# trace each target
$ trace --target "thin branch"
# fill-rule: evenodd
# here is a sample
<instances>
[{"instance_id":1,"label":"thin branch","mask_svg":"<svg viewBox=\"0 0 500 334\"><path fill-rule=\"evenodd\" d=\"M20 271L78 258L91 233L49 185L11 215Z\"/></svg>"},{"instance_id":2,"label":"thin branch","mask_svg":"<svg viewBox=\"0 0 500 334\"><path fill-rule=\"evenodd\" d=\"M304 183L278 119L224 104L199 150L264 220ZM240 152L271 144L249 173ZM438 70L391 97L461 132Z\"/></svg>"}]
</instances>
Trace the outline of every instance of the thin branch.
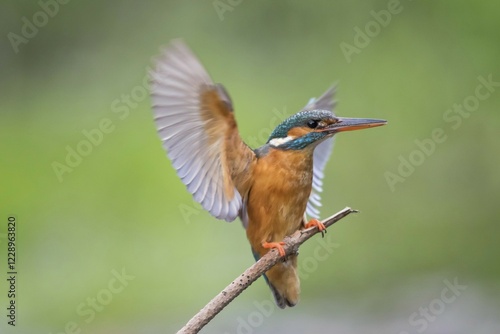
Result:
<instances>
[{"instance_id":1,"label":"thin branch","mask_svg":"<svg viewBox=\"0 0 500 334\"><path fill-rule=\"evenodd\" d=\"M225 307L263 274L276 264L281 258L276 249L272 249L230 284L216 296L202 309L193 317L189 321L177 334L193 334L197 333L207 324ZM299 246L316 234L320 232L316 226L305 230L299 230L292 235L287 237L283 240L285 243L284 248L287 256L297 253ZM358 211L347 207L337 213L322 221L327 228L346 216Z\"/></svg>"}]
</instances>

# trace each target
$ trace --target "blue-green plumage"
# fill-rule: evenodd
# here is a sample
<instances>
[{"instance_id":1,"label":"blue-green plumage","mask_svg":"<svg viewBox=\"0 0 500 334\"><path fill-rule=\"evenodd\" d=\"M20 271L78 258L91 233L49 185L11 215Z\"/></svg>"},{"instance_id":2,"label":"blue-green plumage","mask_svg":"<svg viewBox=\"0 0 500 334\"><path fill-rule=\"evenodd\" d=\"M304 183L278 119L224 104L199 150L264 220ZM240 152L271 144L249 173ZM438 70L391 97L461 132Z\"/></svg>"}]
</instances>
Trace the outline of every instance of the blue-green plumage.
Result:
<instances>
[{"instance_id":1,"label":"blue-green plumage","mask_svg":"<svg viewBox=\"0 0 500 334\"><path fill-rule=\"evenodd\" d=\"M289 117L275 128L275 129L271 134L267 142L268 145L273 139L281 138L285 138L289 135L289 131L294 128L301 127L315 128L311 125L326 119L335 119L335 115L331 111L325 110L305 110ZM311 132L302 136L279 145L279 148L285 150L301 150L313 143L317 143L328 136L328 132Z\"/></svg>"},{"instance_id":2,"label":"blue-green plumage","mask_svg":"<svg viewBox=\"0 0 500 334\"><path fill-rule=\"evenodd\" d=\"M335 115L331 111L325 110L306 110L293 115L285 120L274 129L269 138L267 142L268 143L275 138L283 138L287 137L289 130L295 127L304 126L308 126L308 122L311 120L319 120L331 118L335 118Z\"/></svg>"}]
</instances>

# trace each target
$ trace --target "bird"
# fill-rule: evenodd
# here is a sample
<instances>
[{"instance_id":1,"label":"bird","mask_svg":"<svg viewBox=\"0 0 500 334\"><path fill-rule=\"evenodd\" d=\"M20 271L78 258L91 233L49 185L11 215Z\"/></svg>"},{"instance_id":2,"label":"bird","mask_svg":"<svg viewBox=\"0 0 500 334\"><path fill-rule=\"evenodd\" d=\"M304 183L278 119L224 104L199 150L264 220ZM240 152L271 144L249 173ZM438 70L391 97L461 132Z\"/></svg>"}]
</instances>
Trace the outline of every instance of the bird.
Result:
<instances>
[{"instance_id":1,"label":"bird","mask_svg":"<svg viewBox=\"0 0 500 334\"><path fill-rule=\"evenodd\" d=\"M278 307L283 308L295 306L299 302L300 284L297 267L297 254L285 256L283 239L299 230L315 226L322 232L326 227L318 220L324 170L334 144L334 136L340 132L376 127L386 124L385 120L375 119L338 117L333 111L336 104L334 100L335 86L331 87L317 99L311 99L302 110L286 119L273 130L265 144L252 150L239 135L231 98L222 84L214 83L208 73L195 55L181 38L170 42L155 61L155 65L151 72L151 95L154 123L161 142L177 174L197 202L215 218L231 222L239 217L242 223L254 257L256 261L275 247L284 259L263 274Z\"/></svg>"}]
</instances>

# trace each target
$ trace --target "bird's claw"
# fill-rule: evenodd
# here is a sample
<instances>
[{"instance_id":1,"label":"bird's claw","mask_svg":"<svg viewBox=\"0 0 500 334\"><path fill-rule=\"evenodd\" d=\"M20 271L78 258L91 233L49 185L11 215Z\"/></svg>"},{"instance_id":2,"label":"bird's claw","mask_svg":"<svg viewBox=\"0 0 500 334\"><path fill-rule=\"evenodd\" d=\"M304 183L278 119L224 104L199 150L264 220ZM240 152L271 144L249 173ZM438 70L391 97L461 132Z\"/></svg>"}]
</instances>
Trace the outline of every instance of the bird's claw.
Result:
<instances>
[{"instance_id":1,"label":"bird's claw","mask_svg":"<svg viewBox=\"0 0 500 334\"><path fill-rule=\"evenodd\" d=\"M305 228L316 227L317 227L323 238L326 232L327 234L327 230L326 227L323 223L316 219L311 219L305 226Z\"/></svg>"},{"instance_id":2,"label":"bird's claw","mask_svg":"<svg viewBox=\"0 0 500 334\"><path fill-rule=\"evenodd\" d=\"M280 257L282 257L286 255L286 253L283 246L285 245L285 242L266 242L262 243L262 245L264 248L270 249L275 248L278 250Z\"/></svg>"}]
</instances>

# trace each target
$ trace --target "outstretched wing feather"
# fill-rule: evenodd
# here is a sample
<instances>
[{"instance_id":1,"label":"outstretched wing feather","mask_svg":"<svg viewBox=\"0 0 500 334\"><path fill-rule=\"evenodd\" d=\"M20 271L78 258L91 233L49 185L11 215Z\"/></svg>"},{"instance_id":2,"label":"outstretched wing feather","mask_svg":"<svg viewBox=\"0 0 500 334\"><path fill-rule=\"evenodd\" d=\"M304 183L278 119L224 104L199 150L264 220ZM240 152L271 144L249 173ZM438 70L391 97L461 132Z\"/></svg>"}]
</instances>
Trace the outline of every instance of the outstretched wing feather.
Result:
<instances>
[{"instance_id":1,"label":"outstretched wing feather","mask_svg":"<svg viewBox=\"0 0 500 334\"><path fill-rule=\"evenodd\" d=\"M224 159L225 141L226 135L232 131L237 131L232 112L232 106L228 104L228 97L221 95L221 88L214 84L201 64L191 51L180 41L174 41L163 53L157 63L156 69L152 73L152 99L154 118L159 136L178 175L197 201L216 218L232 221L237 217L242 205L242 200L229 175L227 163Z\"/></svg>"}]
</instances>

